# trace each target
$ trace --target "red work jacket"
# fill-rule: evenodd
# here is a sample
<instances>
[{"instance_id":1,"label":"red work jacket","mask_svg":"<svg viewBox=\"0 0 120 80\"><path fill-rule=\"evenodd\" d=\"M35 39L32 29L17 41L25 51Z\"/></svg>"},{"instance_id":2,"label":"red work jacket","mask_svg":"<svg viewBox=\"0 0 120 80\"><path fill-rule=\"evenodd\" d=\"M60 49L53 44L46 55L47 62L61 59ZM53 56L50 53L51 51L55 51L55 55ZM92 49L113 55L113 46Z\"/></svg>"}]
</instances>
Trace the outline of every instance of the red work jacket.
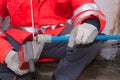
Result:
<instances>
[{"instance_id":1,"label":"red work jacket","mask_svg":"<svg viewBox=\"0 0 120 80\"><path fill-rule=\"evenodd\" d=\"M68 19L72 18L72 20L75 26L76 25L83 23L81 22L89 18L98 18L98 19L100 22L100 32L102 31L105 25L105 17L104 15L99 9L94 1L95 0L40 0L40 2L37 1L39 0L32 0L32 5L30 5L30 0L0 0L0 16L2 17L3 21L6 16L10 16L10 23L13 28L18 28L22 27L27 26L31 27L32 23L31 14L31 6L32 6L34 18L34 24L35 28L40 27L44 25L57 25L61 23L63 23ZM21 44L31 33L23 31L16 29L11 29L6 31L6 33L10 35L17 41ZM13 48L7 41L5 38L1 37L0 38L0 62L3 63L4 59L4 58L9 50ZM58 26L60 27L56 27L55 30L51 30L49 29L45 32L46 34L57 35L66 27L64 26Z\"/></svg>"}]
</instances>

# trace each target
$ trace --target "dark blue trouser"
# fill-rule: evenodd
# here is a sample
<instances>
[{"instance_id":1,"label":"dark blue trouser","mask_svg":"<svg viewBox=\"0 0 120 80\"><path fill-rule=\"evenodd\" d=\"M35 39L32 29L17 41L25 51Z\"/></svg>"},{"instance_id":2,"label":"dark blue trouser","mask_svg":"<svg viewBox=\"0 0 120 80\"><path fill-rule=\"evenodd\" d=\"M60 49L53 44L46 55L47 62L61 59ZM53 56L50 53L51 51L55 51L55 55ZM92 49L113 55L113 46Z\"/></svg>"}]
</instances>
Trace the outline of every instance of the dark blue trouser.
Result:
<instances>
[{"instance_id":1,"label":"dark blue trouser","mask_svg":"<svg viewBox=\"0 0 120 80\"><path fill-rule=\"evenodd\" d=\"M55 72L54 71L54 76L56 79L57 80L77 80L79 76L85 67L94 59L97 54L98 56L98 52L100 49L102 44L103 43L99 41L99 42L97 41L89 45L84 46L80 45L82 46L76 46L73 48L67 47L67 42L63 41L65 42L54 42L50 44L46 44L45 46L42 54L41 57L43 56L56 57L61 58L60 62L59 63ZM71 30L69 29L72 29L72 25L71 27L67 27L60 35L64 35L70 33Z\"/></svg>"},{"instance_id":2,"label":"dark blue trouser","mask_svg":"<svg viewBox=\"0 0 120 80\"><path fill-rule=\"evenodd\" d=\"M31 80L30 77L30 75L28 74L23 76L19 76L19 77L10 70L4 65L0 64L0 80L14 80L16 76L17 78L17 80Z\"/></svg>"},{"instance_id":3,"label":"dark blue trouser","mask_svg":"<svg viewBox=\"0 0 120 80\"><path fill-rule=\"evenodd\" d=\"M84 46L79 46L79 47L77 46L73 48L71 48L67 47L67 42L65 41L63 42L57 42L47 43L45 46L41 55L41 57L56 57L61 58L60 62L59 63L55 72L54 71L54 76L56 79L57 80L77 80L78 77L85 67L94 59L101 47L101 42L96 42L90 45ZM13 80L13 77L16 75L5 66L1 65L0 66L0 78L3 80ZM23 76L19 76L17 80L31 80L29 74ZM64 35L70 33L70 32L72 28L72 25L71 27L67 27L60 35Z\"/></svg>"}]
</instances>

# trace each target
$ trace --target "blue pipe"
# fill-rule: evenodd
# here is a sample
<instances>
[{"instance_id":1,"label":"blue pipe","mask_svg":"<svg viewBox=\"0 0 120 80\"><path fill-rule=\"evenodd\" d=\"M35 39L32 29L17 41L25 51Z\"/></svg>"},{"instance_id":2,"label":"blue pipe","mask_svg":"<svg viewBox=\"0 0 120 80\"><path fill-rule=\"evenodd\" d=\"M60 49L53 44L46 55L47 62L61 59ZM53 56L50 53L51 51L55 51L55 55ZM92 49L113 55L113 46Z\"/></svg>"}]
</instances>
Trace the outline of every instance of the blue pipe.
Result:
<instances>
[{"instance_id":1,"label":"blue pipe","mask_svg":"<svg viewBox=\"0 0 120 80\"><path fill-rule=\"evenodd\" d=\"M120 35L99 35L94 39L97 40L120 40ZM69 36L53 36L52 39L52 41L68 41L69 40Z\"/></svg>"}]
</instances>

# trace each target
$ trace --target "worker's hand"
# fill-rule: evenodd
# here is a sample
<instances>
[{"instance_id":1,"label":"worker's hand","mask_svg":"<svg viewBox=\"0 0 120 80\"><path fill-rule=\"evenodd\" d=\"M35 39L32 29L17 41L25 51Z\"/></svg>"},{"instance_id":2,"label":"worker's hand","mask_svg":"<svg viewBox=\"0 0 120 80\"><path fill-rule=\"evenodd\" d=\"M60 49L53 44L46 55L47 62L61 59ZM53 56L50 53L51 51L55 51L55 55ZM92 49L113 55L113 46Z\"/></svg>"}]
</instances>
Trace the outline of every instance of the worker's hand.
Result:
<instances>
[{"instance_id":1,"label":"worker's hand","mask_svg":"<svg viewBox=\"0 0 120 80\"><path fill-rule=\"evenodd\" d=\"M95 38L98 34L98 29L94 26L90 24L86 23L82 23L84 24L79 25L72 30L70 35L70 39L68 45L69 47L73 47L74 45L83 44L88 44L93 42Z\"/></svg>"},{"instance_id":2,"label":"worker's hand","mask_svg":"<svg viewBox=\"0 0 120 80\"><path fill-rule=\"evenodd\" d=\"M24 70L21 70L19 67L19 61L18 56L18 52L14 51L15 50L10 50L5 58L5 63L6 63L8 68L10 69L18 75L23 75L27 73L28 73L29 70L28 69Z\"/></svg>"},{"instance_id":3,"label":"worker's hand","mask_svg":"<svg viewBox=\"0 0 120 80\"><path fill-rule=\"evenodd\" d=\"M13 51L15 50L10 50L6 56L5 58L5 62L7 65L7 67L17 74L19 75L23 75L29 72L29 68L28 70L29 66L28 68L29 65L23 65L27 63L30 64L29 62L30 60L35 61L37 61L39 58L43 48L44 44L44 41L43 43L39 43L35 41L29 41L27 42L25 43L27 44L23 44L20 49L19 52ZM23 67L26 69L21 69L19 68ZM25 67L25 66L27 66L27 70Z\"/></svg>"}]
</instances>

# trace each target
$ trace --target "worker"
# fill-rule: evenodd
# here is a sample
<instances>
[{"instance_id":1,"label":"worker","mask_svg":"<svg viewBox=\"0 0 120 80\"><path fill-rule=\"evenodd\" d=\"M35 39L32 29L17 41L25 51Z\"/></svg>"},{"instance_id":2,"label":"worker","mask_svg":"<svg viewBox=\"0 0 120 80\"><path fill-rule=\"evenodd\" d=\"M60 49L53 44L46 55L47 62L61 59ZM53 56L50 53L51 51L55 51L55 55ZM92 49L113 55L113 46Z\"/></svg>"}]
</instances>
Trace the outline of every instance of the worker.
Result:
<instances>
[{"instance_id":1,"label":"worker","mask_svg":"<svg viewBox=\"0 0 120 80\"><path fill-rule=\"evenodd\" d=\"M60 60L54 73L53 72L52 80L77 80L79 76L85 67L94 59L101 47L101 42L99 41L95 41L95 37L99 34L101 33L105 26L106 21L105 18L104 14L103 14L94 0L0 0L0 12L1 22L0 43L0 79L5 80L31 80L31 77L29 73L30 72L30 68L22 69L19 67L21 58L20 55L24 55L27 53L31 52L26 49L28 48L32 48L29 50L33 50L32 56L30 57L26 57L24 58L28 60L32 59L36 61L40 59L38 58L45 57L51 57L60 58ZM40 34L48 34L54 36L63 36L70 35L70 40L61 42L57 41L58 42L45 43L45 41L39 42L38 42L33 39L39 35ZM10 16L10 28L3 30L4 26L2 26L3 21L4 21L6 16ZM71 22L69 23L68 19L69 20L70 18ZM32 47L29 46L31 45Z\"/></svg>"}]
</instances>

